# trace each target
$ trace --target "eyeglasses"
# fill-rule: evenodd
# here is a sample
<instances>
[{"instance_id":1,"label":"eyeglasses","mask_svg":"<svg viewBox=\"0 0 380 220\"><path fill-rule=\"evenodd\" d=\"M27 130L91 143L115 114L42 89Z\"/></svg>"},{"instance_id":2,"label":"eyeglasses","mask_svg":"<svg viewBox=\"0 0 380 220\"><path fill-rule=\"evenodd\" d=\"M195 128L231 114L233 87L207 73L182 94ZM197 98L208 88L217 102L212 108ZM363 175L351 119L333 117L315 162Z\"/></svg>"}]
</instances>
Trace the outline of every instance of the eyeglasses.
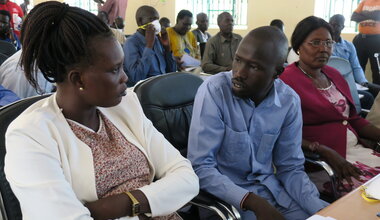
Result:
<instances>
[{"instance_id":1,"label":"eyeglasses","mask_svg":"<svg viewBox=\"0 0 380 220\"><path fill-rule=\"evenodd\" d=\"M331 40L325 40L327 41L319 40L314 40L307 43L311 45L314 47L320 47L322 45L327 47L330 48L335 44L335 42Z\"/></svg>"}]
</instances>

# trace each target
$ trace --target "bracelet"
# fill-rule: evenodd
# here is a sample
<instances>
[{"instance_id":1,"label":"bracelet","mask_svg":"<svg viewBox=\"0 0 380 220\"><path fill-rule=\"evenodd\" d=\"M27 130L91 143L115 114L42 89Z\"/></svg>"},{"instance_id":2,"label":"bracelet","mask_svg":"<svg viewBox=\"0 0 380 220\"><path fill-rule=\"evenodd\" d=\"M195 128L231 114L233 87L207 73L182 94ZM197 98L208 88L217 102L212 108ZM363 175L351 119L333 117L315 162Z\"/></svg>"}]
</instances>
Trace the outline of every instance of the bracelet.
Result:
<instances>
[{"instance_id":1,"label":"bracelet","mask_svg":"<svg viewBox=\"0 0 380 220\"><path fill-rule=\"evenodd\" d=\"M124 193L129 197L132 202L131 206L132 210L131 211L131 215L129 216L133 217L138 215L141 214L140 209L140 204L138 200L129 192L128 191Z\"/></svg>"}]
</instances>

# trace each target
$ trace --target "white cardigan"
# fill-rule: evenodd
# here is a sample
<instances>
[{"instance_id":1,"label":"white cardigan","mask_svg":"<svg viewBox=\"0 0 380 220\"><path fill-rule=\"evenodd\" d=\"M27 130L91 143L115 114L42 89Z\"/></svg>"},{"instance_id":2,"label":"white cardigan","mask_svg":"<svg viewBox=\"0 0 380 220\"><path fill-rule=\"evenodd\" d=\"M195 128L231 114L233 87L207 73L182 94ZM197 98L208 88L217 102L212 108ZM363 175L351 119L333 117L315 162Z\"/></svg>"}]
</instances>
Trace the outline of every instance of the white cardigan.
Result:
<instances>
[{"instance_id":1,"label":"white cardigan","mask_svg":"<svg viewBox=\"0 0 380 220\"><path fill-rule=\"evenodd\" d=\"M23 218L34 220L65 220L92 219L89 211L83 204L87 202L98 200L95 183L94 165L91 149L75 136L63 115L56 102L56 94L37 102L31 106L12 122L6 133L6 145L5 170L6 176L14 193L20 202ZM198 178L194 172L189 161L182 156L153 126L150 120L145 117L136 95L130 90L118 106L99 109L122 133L127 139L141 150L148 159L151 170L151 181L154 177L158 180L139 189L147 196L153 216L160 216L173 213L197 195L199 188ZM137 219L139 218L124 217L121 219Z\"/></svg>"}]
</instances>

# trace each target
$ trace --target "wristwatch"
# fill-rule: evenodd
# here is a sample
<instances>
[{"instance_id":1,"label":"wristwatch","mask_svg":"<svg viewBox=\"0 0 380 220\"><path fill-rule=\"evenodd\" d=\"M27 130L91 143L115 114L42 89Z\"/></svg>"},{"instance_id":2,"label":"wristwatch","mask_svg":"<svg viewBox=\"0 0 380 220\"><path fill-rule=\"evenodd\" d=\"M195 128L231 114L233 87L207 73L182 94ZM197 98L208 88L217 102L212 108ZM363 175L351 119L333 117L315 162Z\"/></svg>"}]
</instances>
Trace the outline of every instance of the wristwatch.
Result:
<instances>
[{"instance_id":1,"label":"wristwatch","mask_svg":"<svg viewBox=\"0 0 380 220\"><path fill-rule=\"evenodd\" d=\"M140 211L140 204L138 200L129 192L127 192L129 191L125 192L131 200L132 202L132 208L131 215L129 216L133 217L138 215L141 214Z\"/></svg>"}]
</instances>

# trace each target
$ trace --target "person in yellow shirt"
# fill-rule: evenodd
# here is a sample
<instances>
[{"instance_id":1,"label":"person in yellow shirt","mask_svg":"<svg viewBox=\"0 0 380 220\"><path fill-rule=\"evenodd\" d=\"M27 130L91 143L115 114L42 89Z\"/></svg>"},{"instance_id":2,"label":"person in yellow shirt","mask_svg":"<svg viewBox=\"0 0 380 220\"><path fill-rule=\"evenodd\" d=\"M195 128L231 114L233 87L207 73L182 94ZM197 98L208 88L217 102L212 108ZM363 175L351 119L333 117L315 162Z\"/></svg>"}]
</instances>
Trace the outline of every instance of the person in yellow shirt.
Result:
<instances>
[{"instance_id":1,"label":"person in yellow shirt","mask_svg":"<svg viewBox=\"0 0 380 220\"><path fill-rule=\"evenodd\" d=\"M176 57L178 66L182 65L181 57L185 54L187 54L192 57L199 60L201 59L200 54L199 48L198 48L196 39L193 33L190 31L193 20L193 16L191 12L187 10L182 10L177 14L176 25L173 27L169 27L166 29L170 40L170 46L174 56Z\"/></svg>"}]
</instances>

